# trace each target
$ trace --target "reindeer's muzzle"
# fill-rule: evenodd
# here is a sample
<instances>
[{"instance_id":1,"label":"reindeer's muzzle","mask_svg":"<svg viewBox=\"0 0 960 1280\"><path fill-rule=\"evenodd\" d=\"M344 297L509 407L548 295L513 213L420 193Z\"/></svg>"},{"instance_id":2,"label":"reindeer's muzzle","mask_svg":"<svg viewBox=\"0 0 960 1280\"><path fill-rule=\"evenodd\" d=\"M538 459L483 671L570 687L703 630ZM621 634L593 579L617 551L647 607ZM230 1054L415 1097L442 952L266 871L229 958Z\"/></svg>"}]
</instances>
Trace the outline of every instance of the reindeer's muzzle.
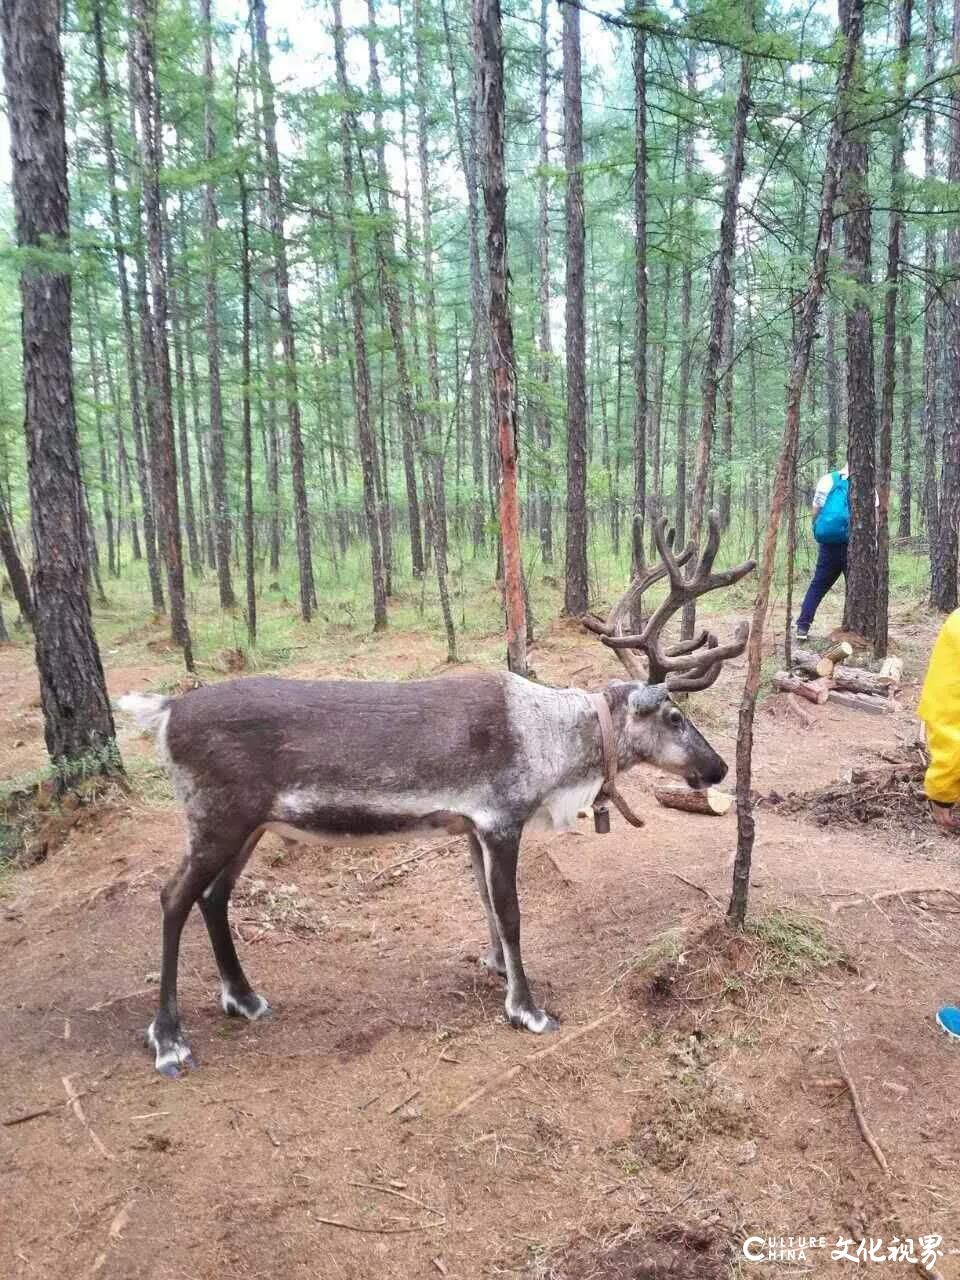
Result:
<instances>
[{"instance_id":1,"label":"reindeer's muzzle","mask_svg":"<svg viewBox=\"0 0 960 1280\"><path fill-rule=\"evenodd\" d=\"M702 758L696 762L696 766L688 771L685 775L685 780L691 788L698 789L718 785L726 776L728 772L728 767L726 763L704 740Z\"/></svg>"}]
</instances>

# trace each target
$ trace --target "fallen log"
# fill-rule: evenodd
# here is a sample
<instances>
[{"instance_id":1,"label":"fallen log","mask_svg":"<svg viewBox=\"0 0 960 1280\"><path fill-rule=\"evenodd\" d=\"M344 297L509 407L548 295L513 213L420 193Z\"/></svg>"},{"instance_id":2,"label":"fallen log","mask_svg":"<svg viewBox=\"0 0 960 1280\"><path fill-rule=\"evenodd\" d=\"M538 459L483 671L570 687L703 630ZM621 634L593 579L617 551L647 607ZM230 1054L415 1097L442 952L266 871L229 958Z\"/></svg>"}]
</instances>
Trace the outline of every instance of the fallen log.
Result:
<instances>
[{"instance_id":1,"label":"fallen log","mask_svg":"<svg viewBox=\"0 0 960 1280\"><path fill-rule=\"evenodd\" d=\"M891 713L895 710L895 705L889 697L863 692L854 692L834 689L829 692L828 701L851 709L863 711L870 714L879 715Z\"/></svg>"},{"instance_id":2,"label":"fallen log","mask_svg":"<svg viewBox=\"0 0 960 1280\"><path fill-rule=\"evenodd\" d=\"M715 788L695 789L678 786L666 786L653 789L655 798L664 807L695 813L714 816L723 816L729 811L733 803L734 796Z\"/></svg>"},{"instance_id":3,"label":"fallen log","mask_svg":"<svg viewBox=\"0 0 960 1280\"><path fill-rule=\"evenodd\" d=\"M825 661L813 651L795 650L793 656L794 664L799 670L807 675L831 679L834 687L841 691L856 693L870 694L887 697L899 690L899 680L895 674L873 673L860 668L843 665L831 666L829 673L822 670Z\"/></svg>"},{"instance_id":4,"label":"fallen log","mask_svg":"<svg viewBox=\"0 0 960 1280\"><path fill-rule=\"evenodd\" d=\"M780 690L787 693L797 695L820 706L826 702L830 689L828 683L823 680L806 680L799 676L782 671L775 673L774 680L775 686Z\"/></svg>"}]
</instances>

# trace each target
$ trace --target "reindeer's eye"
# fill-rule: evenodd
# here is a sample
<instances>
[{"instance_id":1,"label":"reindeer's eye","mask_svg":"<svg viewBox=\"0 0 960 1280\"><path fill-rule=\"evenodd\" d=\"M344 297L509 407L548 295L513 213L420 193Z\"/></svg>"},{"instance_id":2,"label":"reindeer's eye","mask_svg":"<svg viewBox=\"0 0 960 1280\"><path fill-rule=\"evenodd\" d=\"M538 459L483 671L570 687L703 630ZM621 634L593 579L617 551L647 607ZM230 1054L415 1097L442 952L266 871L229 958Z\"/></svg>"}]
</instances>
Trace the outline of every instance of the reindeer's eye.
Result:
<instances>
[{"instance_id":1,"label":"reindeer's eye","mask_svg":"<svg viewBox=\"0 0 960 1280\"><path fill-rule=\"evenodd\" d=\"M671 707L668 712L667 718L671 728L678 729L684 724L684 717L680 710L675 707Z\"/></svg>"}]
</instances>

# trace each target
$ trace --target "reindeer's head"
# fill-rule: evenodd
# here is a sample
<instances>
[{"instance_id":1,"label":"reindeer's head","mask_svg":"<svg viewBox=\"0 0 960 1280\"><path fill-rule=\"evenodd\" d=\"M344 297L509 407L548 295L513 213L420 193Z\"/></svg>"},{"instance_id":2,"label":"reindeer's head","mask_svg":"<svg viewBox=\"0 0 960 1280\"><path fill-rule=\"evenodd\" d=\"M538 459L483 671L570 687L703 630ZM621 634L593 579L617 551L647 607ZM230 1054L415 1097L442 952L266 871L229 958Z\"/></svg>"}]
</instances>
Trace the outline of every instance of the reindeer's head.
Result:
<instances>
[{"instance_id":1,"label":"reindeer's head","mask_svg":"<svg viewBox=\"0 0 960 1280\"><path fill-rule=\"evenodd\" d=\"M682 776L692 788L700 788L718 784L727 774L727 765L672 699L666 683L629 685L621 741L621 763L626 769L636 764L647 763L668 772Z\"/></svg>"},{"instance_id":2,"label":"reindeer's head","mask_svg":"<svg viewBox=\"0 0 960 1280\"><path fill-rule=\"evenodd\" d=\"M745 651L749 630L746 622L738 627L732 642L722 646L714 634L705 630L662 651L659 637L667 620L683 606L692 611L697 597L740 580L756 566L752 560L722 573L712 572L720 538L718 517L712 512L708 520L708 538L701 557L688 578L682 569L695 554L693 544L677 555L673 551L674 535L665 518L657 522L655 536L662 563L638 574L604 621L586 616L583 623L615 651L632 679L625 705L621 742L621 768L644 762L684 777L692 788L714 785L724 778L728 767L671 698L671 694L705 689L716 681L724 661ZM669 593L637 633L623 634L631 613L638 613L641 594L666 575L670 583ZM647 657L646 673L634 654L639 650Z\"/></svg>"}]
</instances>

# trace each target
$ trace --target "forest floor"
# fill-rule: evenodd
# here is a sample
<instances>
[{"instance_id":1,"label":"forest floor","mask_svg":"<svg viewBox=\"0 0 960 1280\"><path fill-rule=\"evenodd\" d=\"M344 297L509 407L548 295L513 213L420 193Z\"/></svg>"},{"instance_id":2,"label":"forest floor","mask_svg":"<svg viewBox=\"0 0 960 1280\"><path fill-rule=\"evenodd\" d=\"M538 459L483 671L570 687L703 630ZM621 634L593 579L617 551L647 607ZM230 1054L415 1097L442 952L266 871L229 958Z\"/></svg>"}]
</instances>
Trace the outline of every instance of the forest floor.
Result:
<instances>
[{"instance_id":1,"label":"forest floor","mask_svg":"<svg viewBox=\"0 0 960 1280\"><path fill-rule=\"evenodd\" d=\"M252 1026L221 1016L214 962L197 912L185 930L181 969L183 1017L201 1068L175 1083L155 1075L141 1036L153 1013L159 957L159 886L181 854L181 819L147 741L125 724L120 735L134 794L82 811L57 853L0 881L0 1027L4 1086L0 1094L0 1278L203 1280L235 1274L249 1280L413 1280L420 1277L633 1280L845 1275L861 1264L830 1260L838 1240L943 1237L942 1278L960 1278L960 1049L935 1028L937 1005L960 994L960 906L937 889L960 891L960 842L909 815L822 825L816 808L760 804L749 932L734 942L718 927L729 891L736 822L658 809L646 771L630 774L622 790L648 824L635 832L613 813L611 835L583 833L527 840L521 862L525 958L535 991L562 1020L561 1034L544 1042L504 1025L501 989L477 969L485 928L463 840L366 851L263 844L239 887L233 919L245 966L275 1012ZM907 667L901 710L888 717L811 706L809 728L769 697L759 711L755 786L761 794L816 791L920 739L912 708L938 623L915 607L895 610L891 636ZM439 643L417 632L358 637L344 631L299 654L284 670L301 676L444 672ZM0 648L0 778L18 778L43 765L42 727L31 650L25 645ZM114 634L104 652L111 693L174 687L178 674L159 625ZM532 653L539 678L596 688L619 671L610 655L568 623L545 628ZM734 662L716 687L692 701L693 719L732 763L740 678ZM741 1247L748 1236L826 1238L795 1262L747 1262ZM890 1175L870 1155L839 1077L838 1046ZM874 1263L879 1276L917 1275L907 1263Z\"/></svg>"}]
</instances>

